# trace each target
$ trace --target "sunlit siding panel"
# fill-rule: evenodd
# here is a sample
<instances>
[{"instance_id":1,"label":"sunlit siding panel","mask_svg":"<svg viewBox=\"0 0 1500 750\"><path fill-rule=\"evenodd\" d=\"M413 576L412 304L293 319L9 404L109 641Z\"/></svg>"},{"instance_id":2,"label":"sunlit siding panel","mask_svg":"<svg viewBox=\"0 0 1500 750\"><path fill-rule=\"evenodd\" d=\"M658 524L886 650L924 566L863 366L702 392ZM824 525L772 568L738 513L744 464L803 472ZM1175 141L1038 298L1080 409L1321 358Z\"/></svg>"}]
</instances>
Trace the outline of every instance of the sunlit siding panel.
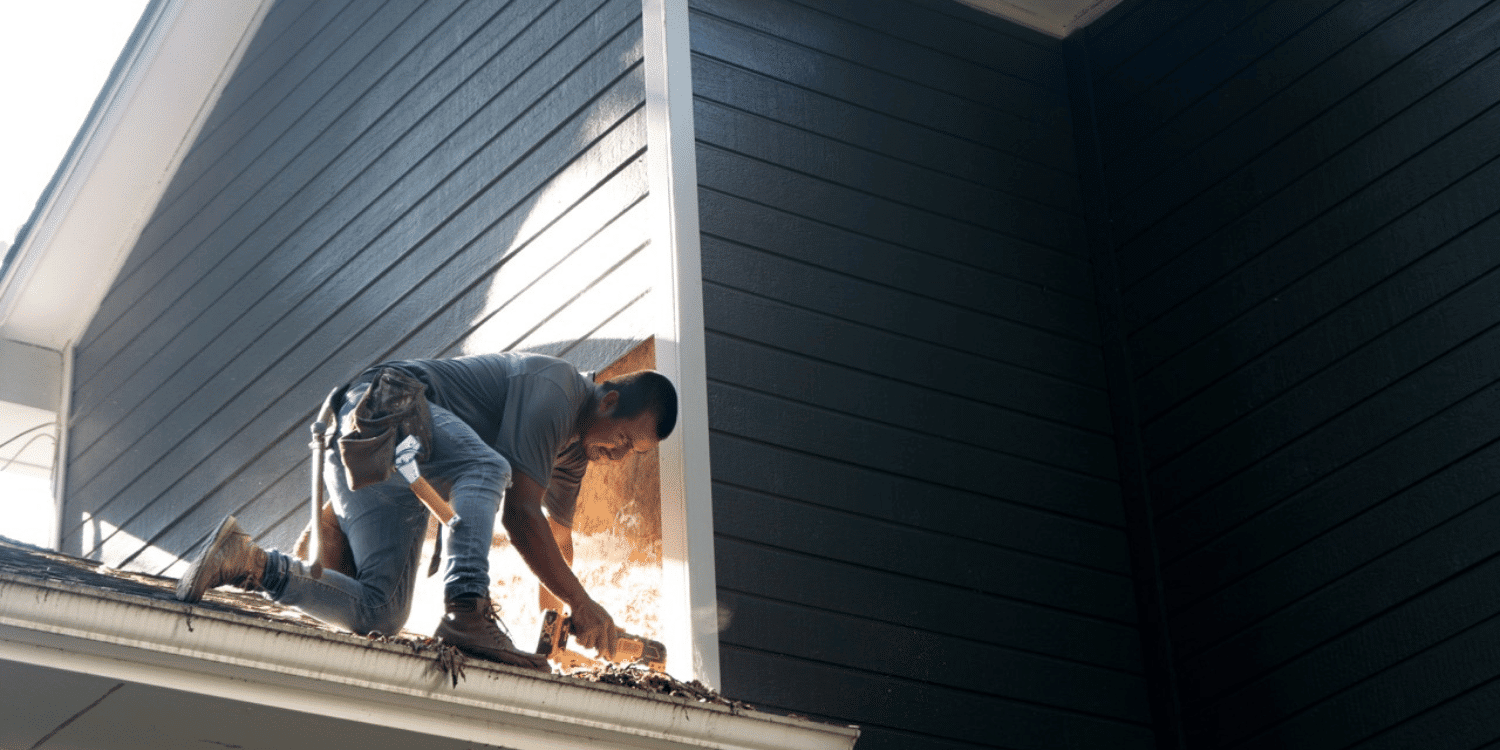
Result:
<instances>
[{"instance_id":1,"label":"sunlit siding panel","mask_svg":"<svg viewBox=\"0 0 1500 750\"><path fill-rule=\"evenodd\" d=\"M78 349L64 532L67 550L154 572L191 550L218 518L231 511L265 543L286 546L302 526L306 495L307 425L326 390L380 359L521 348L548 351L597 367L650 333L646 263L644 93L639 3L629 1L342 3L282 0L271 11Z\"/></svg>"}]
</instances>

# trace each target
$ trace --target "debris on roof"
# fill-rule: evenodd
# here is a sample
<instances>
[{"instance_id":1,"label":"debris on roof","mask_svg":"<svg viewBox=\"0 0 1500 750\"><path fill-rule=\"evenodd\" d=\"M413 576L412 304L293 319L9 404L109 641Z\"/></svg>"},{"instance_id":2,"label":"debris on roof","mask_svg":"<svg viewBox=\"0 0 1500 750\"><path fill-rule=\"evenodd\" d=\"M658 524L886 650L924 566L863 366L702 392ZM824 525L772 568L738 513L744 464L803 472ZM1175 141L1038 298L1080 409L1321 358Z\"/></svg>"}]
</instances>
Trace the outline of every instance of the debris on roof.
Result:
<instances>
[{"instance_id":1,"label":"debris on roof","mask_svg":"<svg viewBox=\"0 0 1500 750\"><path fill-rule=\"evenodd\" d=\"M98 562L75 557L27 544L0 536L0 575L37 578L161 601L175 602L176 579L115 569ZM293 609L281 606L258 595L229 589L210 590L200 603L193 605L212 611L252 615L261 619L311 627L328 632L334 629Z\"/></svg>"},{"instance_id":2,"label":"debris on roof","mask_svg":"<svg viewBox=\"0 0 1500 750\"><path fill-rule=\"evenodd\" d=\"M111 568L103 564L37 547L0 536L0 574L46 579L111 592L175 603L175 579ZM555 672L585 682L614 685L726 707L737 713L755 709L750 704L726 698L698 681L683 682L668 675L639 666L606 664L598 667ZM265 620L306 627L325 632L345 632L259 595L225 588L209 590L202 601L192 606L219 612L253 616ZM406 646L415 655L432 657L434 669L448 677L454 687L464 678L464 666L468 659L462 652L430 637L405 631L396 635L373 634L371 641Z\"/></svg>"},{"instance_id":3,"label":"debris on roof","mask_svg":"<svg viewBox=\"0 0 1500 750\"><path fill-rule=\"evenodd\" d=\"M751 704L726 698L697 680L685 683L661 672L654 671L640 665L618 665L605 663L602 667L581 669L564 672L567 676L591 682L623 686L728 707L735 713L756 709Z\"/></svg>"}]
</instances>

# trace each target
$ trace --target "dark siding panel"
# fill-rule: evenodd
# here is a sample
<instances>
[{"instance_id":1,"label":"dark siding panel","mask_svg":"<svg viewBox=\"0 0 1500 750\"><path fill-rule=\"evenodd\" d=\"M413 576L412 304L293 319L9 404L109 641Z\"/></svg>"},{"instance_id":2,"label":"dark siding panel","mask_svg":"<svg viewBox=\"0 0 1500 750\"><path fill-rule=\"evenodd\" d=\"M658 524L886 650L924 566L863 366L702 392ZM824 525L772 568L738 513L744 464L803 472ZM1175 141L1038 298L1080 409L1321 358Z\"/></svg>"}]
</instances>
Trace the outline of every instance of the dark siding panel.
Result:
<instances>
[{"instance_id":1,"label":"dark siding panel","mask_svg":"<svg viewBox=\"0 0 1500 750\"><path fill-rule=\"evenodd\" d=\"M971 693L914 683L915 689L895 690L890 679L877 675L727 645L722 656L727 668L748 676L746 686L764 694L806 689L808 709L822 715L849 716L861 726L860 748L914 748L1004 747L1025 750L1061 747L1106 747L1127 750L1152 747L1151 731L1132 724L1049 709L1021 702L992 699Z\"/></svg>"},{"instance_id":2,"label":"dark siding panel","mask_svg":"<svg viewBox=\"0 0 1500 750\"><path fill-rule=\"evenodd\" d=\"M1119 4L1098 21L1088 27L1090 46L1090 66L1093 79L1098 80L1110 75L1161 36L1172 29L1199 5L1195 0L1159 0L1155 2L1135 2Z\"/></svg>"},{"instance_id":3,"label":"dark siding panel","mask_svg":"<svg viewBox=\"0 0 1500 750\"><path fill-rule=\"evenodd\" d=\"M981 694L1057 706L1083 705L1089 712L1102 716L1128 720L1144 711L1143 698L1136 680L1127 672L1111 670L1009 648L988 646L972 639L787 604L725 590L722 603L741 627L734 629L741 640L729 645L771 653L793 641L806 650L794 655L836 666L872 671L896 678L929 682L952 681L955 688ZM983 672L968 667L974 661L995 665L995 671ZM826 636L813 642L804 638L808 630ZM891 644L891 648L871 652L870 643Z\"/></svg>"},{"instance_id":4,"label":"dark siding panel","mask_svg":"<svg viewBox=\"0 0 1500 750\"><path fill-rule=\"evenodd\" d=\"M717 502L726 528L732 528L740 538L838 561L853 563L934 583L949 584L975 592L1044 605L1126 622L1133 618L1127 587L1120 584L1119 575L1057 564L1034 556L829 510L721 484ZM999 577L992 575L996 565L1015 572L1014 576ZM893 557L884 553L894 548L908 551L905 557Z\"/></svg>"},{"instance_id":5,"label":"dark siding panel","mask_svg":"<svg viewBox=\"0 0 1500 750\"><path fill-rule=\"evenodd\" d=\"M722 254L714 252L726 242L761 248L761 252L795 260L805 257L813 266L934 300L968 311L982 313L1012 323L1024 324L1087 342L1098 342L1098 320L1090 315L1088 303L1060 304L1052 290L954 260L942 258L885 240L788 213L754 201L732 196L710 189L700 190L701 216L721 233L704 240L713 246L704 251L706 263L717 263ZM1076 274L1078 267L1069 263L1068 272Z\"/></svg>"},{"instance_id":6,"label":"dark siding panel","mask_svg":"<svg viewBox=\"0 0 1500 750\"><path fill-rule=\"evenodd\" d=\"M730 623L721 636L725 691L760 706L860 723L862 748L1143 747L1152 744L1093 286L1082 221L1062 56L1058 44L951 3L701 0L691 12L719 587Z\"/></svg>"},{"instance_id":7,"label":"dark siding panel","mask_svg":"<svg viewBox=\"0 0 1500 750\"><path fill-rule=\"evenodd\" d=\"M1067 128L1033 118L1031 112L987 108L976 112L972 102L903 78L865 67L770 35L750 30L714 15L694 12L691 22L692 43L695 53L750 70L887 115L1030 158L1056 168L1070 170L1075 166ZM860 86L846 86L848 81L860 81Z\"/></svg>"},{"instance_id":8,"label":"dark siding panel","mask_svg":"<svg viewBox=\"0 0 1500 750\"><path fill-rule=\"evenodd\" d=\"M1500 223L1486 197L1495 193L1500 166L1493 162L1465 177L1427 203L1385 227L1319 269L1277 291L1277 296L1309 297L1314 290L1319 303L1288 310L1273 300L1263 302L1166 366L1141 379L1159 405L1151 427L1154 457L1164 461L1186 452L1221 425L1181 418L1202 403L1216 404L1224 417L1241 418L1268 406L1267 396L1316 374L1337 357L1346 356L1396 325L1418 326L1431 307L1449 295L1480 296L1483 292L1473 288L1495 265L1494 247L1500 239ZM1187 379L1232 369L1231 373L1192 391L1185 387ZM1175 378L1184 385L1179 396L1159 385ZM1331 340L1324 332L1329 330L1341 333ZM1225 354L1230 345L1237 356Z\"/></svg>"},{"instance_id":9,"label":"dark siding panel","mask_svg":"<svg viewBox=\"0 0 1500 750\"><path fill-rule=\"evenodd\" d=\"M1204 185L1208 190L1153 226L1151 230L1128 239L1121 249L1122 281L1141 301L1129 307L1136 322L1150 321L1200 288L1205 281L1225 273L1336 205L1377 175L1400 166L1449 129L1463 124L1465 117L1445 121L1441 107L1434 118L1391 111L1359 111L1355 106L1369 101L1362 97L1329 115L1344 122L1330 127L1326 119L1304 139L1296 139L1263 154L1248 148L1270 134L1282 137L1307 125L1306 119L1335 104L1321 97L1339 97L1383 71L1461 18L1478 0L1434 23L1426 10L1448 4L1414 6L1407 11L1427 21L1409 32L1423 34L1415 40L1406 39L1408 25L1399 16L1380 27L1399 40L1365 36L1347 66L1340 59L1326 63L1341 76L1302 77L1254 116L1240 121L1244 126L1204 146L1234 155L1220 158L1207 154L1208 162L1233 163L1251 156L1258 160L1227 176L1219 186ZM1395 79L1403 88L1420 87L1394 99L1425 97L1443 77L1433 82L1430 72L1415 79ZM1380 131L1346 151L1341 147L1378 122L1394 139L1381 144ZM1204 246L1224 248L1210 264L1190 249ZM1150 194L1154 185L1123 184L1119 190L1136 195ZM1318 166L1335 170L1341 179L1331 181L1326 173L1303 176ZM1323 109L1300 104L1312 97L1324 102ZM1435 130L1433 135L1399 132L1411 128ZM1279 112L1291 108L1280 121L1263 112ZM1494 35L1480 31L1470 45ZM1473 105L1475 99L1459 96L1456 101ZM1204 127L1223 127L1221 121L1211 120ZM1384 99L1387 95L1377 89L1373 98ZM1459 59L1453 73L1465 68ZM1191 164L1192 174L1205 172Z\"/></svg>"},{"instance_id":10,"label":"dark siding panel","mask_svg":"<svg viewBox=\"0 0 1500 750\"><path fill-rule=\"evenodd\" d=\"M694 110L699 131L715 133L714 146L743 155L753 153L756 158L786 168L791 168L841 187L856 190L942 220L962 222L1034 244L1058 243L1068 248L1081 244L1081 231L1069 215L1026 198L1020 198L893 159L828 138L786 126L766 117L749 114L700 99Z\"/></svg>"},{"instance_id":11,"label":"dark siding panel","mask_svg":"<svg viewBox=\"0 0 1500 750\"><path fill-rule=\"evenodd\" d=\"M1206 85L1227 66L1242 65L1254 59L1273 35L1267 34L1261 24L1278 24L1293 28L1316 14L1334 0L1305 0L1274 3L1264 0L1229 0L1214 8L1190 8L1157 36L1108 73L1098 78L1101 93L1095 100L1100 120L1111 124L1099 134L1107 147L1127 140L1127 136L1114 132L1117 126L1139 127L1140 121L1130 113L1145 110L1159 113L1160 120L1170 119L1172 113L1210 92ZM1205 54L1204 49L1212 45L1216 51L1223 46L1233 46L1236 54L1227 55Z\"/></svg>"},{"instance_id":12,"label":"dark siding panel","mask_svg":"<svg viewBox=\"0 0 1500 750\"><path fill-rule=\"evenodd\" d=\"M242 74L231 77L198 137L206 141L228 128L242 133L255 122L255 113L263 113L285 99L287 84L307 84L307 70L298 71L295 66L300 57L331 52L347 34L342 33L340 20L363 18L381 8L379 3L366 3L360 9L346 8L350 3L333 2L304 7L291 2L275 5L258 34L256 47L248 51L241 63ZM225 186L224 176L245 165L243 161L216 171L210 169L224 160L223 150L192 149L185 156L156 213L145 227L137 246L149 249L134 252L124 265L117 281L133 280L137 284L152 284L159 272L146 267L147 260L155 261L159 253L168 250L167 241L182 231L184 223L204 210ZM112 322L133 298L106 300L99 317ZM350 55L360 52L357 46L344 48L335 65L348 66ZM291 104L306 108L311 104L306 97L295 97ZM370 63L377 75L383 67L378 61ZM397 9L386 8L386 16ZM446 11L438 6L439 17Z\"/></svg>"},{"instance_id":13,"label":"dark siding panel","mask_svg":"<svg viewBox=\"0 0 1500 750\"><path fill-rule=\"evenodd\" d=\"M832 365L715 333L708 336L709 356L725 365L725 383L763 392L789 395L797 401L848 414L873 425L890 426L954 444L956 450L973 448L1016 456L1037 463L1104 478L1114 477L1113 446L1109 438L953 397L948 397L872 374ZM891 408L891 403L922 403L920 412ZM1010 423L1012 430L994 430L992 424Z\"/></svg>"},{"instance_id":14,"label":"dark siding panel","mask_svg":"<svg viewBox=\"0 0 1500 750\"><path fill-rule=\"evenodd\" d=\"M160 243L137 245L135 272L124 276L104 304L117 315L101 316L80 346L75 439L70 448L68 546L114 564L159 571L190 550L216 518L233 511L266 543L286 546L300 528L297 510L306 502L306 424L325 391L376 360L523 347L563 354L588 366L646 336L645 222L644 129L639 5L628 0L561 0L555 3L358 4L360 15L340 12L309 37L269 23L228 90L250 93L227 98L189 157L190 165L151 224ZM286 1L272 12L299 17L327 4ZM322 50L317 56L283 51L293 41Z\"/></svg>"},{"instance_id":15,"label":"dark siding panel","mask_svg":"<svg viewBox=\"0 0 1500 750\"><path fill-rule=\"evenodd\" d=\"M1500 740L1500 714L1481 706L1500 674L1496 647L1500 454L1500 254L1500 161L1500 4L1478 0L1322 0L1306 3L1132 2L1114 11L1111 24L1086 33L1106 167L1100 186L1112 205L1107 240L1115 247L1152 503L1183 723L1189 748L1476 747ZM1180 34L1191 26L1221 34Z\"/></svg>"},{"instance_id":16,"label":"dark siding panel","mask_svg":"<svg viewBox=\"0 0 1500 750\"><path fill-rule=\"evenodd\" d=\"M713 464L714 478L720 485L741 488L898 524L903 527L935 532L953 538L975 541L1106 572L1126 574L1124 539L1112 525L1081 520L1058 513L1056 509L999 501L984 495L888 474L879 469L829 462L818 457L719 433L712 436ZM920 495L920 504L903 500Z\"/></svg>"},{"instance_id":17,"label":"dark siding panel","mask_svg":"<svg viewBox=\"0 0 1500 750\"><path fill-rule=\"evenodd\" d=\"M818 179L739 154L705 144L698 151L702 187L779 208L787 213L827 224L1020 281L1043 287L1046 291L1083 300L1090 299L1088 265L1084 259L971 225L955 222Z\"/></svg>"},{"instance_id":18,"label":"dark siding panel","mask_svg":"<svg viewBox=\"0 0 1500 750\"><path fill-rule=\"evenodd\" d=\"M1042 165L1025 157L923 127L882 113L862 111L855 105L815 91L778 84L775 80L702 56L694 63L694 86L701 99L748 112L775 111L779 122L882 155L888 159L1002 191L1021 183L1030 187L1021 197L1066 210L1077 210L1078 186L1072 175L1063 170ZM864 120L865 127L851 128L844 124Z\"/></svg>"}]
</instances>

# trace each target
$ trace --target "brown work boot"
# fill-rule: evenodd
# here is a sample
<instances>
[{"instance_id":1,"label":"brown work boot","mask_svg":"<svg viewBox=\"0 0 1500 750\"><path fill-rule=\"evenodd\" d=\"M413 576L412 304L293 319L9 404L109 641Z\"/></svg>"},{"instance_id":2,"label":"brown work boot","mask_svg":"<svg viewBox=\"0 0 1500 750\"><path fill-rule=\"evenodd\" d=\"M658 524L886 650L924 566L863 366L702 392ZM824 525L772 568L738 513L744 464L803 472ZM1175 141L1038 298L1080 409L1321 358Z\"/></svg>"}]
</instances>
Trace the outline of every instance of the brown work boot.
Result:
<instances>
[{"instance_id":1,"label":"brown work boot","mask_svg":"<svg viewBox=\"0 0 1500 750\"><path fill-rule=\"evenodd\" d=\"M205 549L178 582L175 598L188 602L199 602L208 589L230 584L246 590L258 590L267 560L267 553L252 542L248 534L242 531L233 516L227 516L221 523Z\"/></svg>"},{"instance_id":2,"label":"brown work boot","mask_svg":"<svg viewBox=\"0 0 1500 750\"><path fill-rule=\"evenodd\" d=\"M517 649L501 624L488 597L476 595L463 595L447 600L445 614L434 634L436 638L474 656L511 665L545 671L551 671L546 659L541 655L524 652Z\"/></svg>"}]
</instances>

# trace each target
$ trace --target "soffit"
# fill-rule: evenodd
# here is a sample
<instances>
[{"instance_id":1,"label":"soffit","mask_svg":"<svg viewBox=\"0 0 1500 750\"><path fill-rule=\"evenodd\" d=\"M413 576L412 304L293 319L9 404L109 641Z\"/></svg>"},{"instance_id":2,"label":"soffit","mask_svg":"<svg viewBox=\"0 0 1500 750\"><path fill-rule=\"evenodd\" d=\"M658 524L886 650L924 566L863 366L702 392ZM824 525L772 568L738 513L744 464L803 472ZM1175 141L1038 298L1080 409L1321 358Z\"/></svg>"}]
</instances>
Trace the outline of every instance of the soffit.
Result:
<instances>
[{"instance_id":1,"label":"soffit","mask_svg":"<svg viewBox=\"0 0 1500 750\"><path fill-rule=\"evenodd\" d=\"M158 0L150 4L83 126L7 259L0 282L0 337L57 350L78 339L89 323L169 181L272 0Z\"/></svg>"},{"instance_id":2,"label":"soffit","mask_svg":"<svg viewBox=\"0 0 1500 750\"><path fill-rule=\"evenodd\" d=\"M1058 38L1062 38L1093 21L1118 4L1122 0L957 0L963 3Z\"/></svg>"}]
</instances>

